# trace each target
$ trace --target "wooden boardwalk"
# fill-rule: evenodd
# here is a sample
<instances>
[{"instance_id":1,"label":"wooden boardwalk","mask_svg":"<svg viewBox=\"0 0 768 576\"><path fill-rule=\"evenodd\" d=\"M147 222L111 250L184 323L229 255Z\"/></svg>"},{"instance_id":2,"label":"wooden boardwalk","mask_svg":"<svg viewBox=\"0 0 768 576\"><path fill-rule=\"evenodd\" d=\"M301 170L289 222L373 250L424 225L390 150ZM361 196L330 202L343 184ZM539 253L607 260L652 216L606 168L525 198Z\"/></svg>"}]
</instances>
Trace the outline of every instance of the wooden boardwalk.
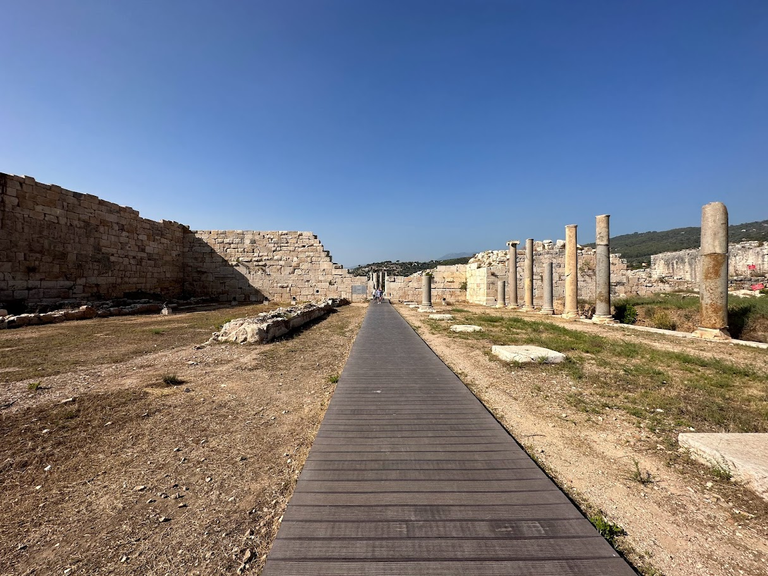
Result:
<instances>
[{"instance_id":1,"label":"wooden boardwalk","mask_svg":"<svg viewBox=\"0 0 768 576\"><path fill-rule=\"evenodd\" d=\"M397 575L440 576L554 575L629 576L636 574L527 455L389 304L371 304L294 492L263 572L265 576Z\"/></svg>"}]
</instances>

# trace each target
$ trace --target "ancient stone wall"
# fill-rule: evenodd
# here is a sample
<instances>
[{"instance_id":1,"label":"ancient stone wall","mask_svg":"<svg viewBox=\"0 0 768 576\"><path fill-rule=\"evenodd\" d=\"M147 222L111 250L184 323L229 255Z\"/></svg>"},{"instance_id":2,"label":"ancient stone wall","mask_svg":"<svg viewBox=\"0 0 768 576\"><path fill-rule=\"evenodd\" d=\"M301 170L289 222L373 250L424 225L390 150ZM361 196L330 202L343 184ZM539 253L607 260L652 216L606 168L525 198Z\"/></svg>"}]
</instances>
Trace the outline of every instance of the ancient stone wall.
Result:
<instances>
[{"instance_id":1,"label":"ancient stone wall","mask_svg":"<svg viewBox=\"0 0 768 576\"><path fill-rule=\"evenodd\" d=\"M0 174L0 301L6 305L13 303L50 303L71 300L123 297L126 293L143 292L167 297L181 293L183 275L182 250L185 227L175 222L163 221L158 222L139 217L138 211L111 203L89 194L82 194L51 185L37 182L31 177Z\"/></svg>"},{"instance_id":2,"label":"ancient stone wall","mask_svg":"<svg viewBox=\"0 0 768 576\"><path fill-rule=\"evenodd\" d=\"M322 298L346 298L352 301L363 301L366 296L366 278L352 276L341 266L332 262L330 254L313 233L289 231L197 231L185 240L185 293L196 296L218 294L221 300L260 301L264 299L287 302L294 298L299 302Z\"/></svg>"},{"instance_id":3,"label":"ancient stone wall","mask_svg":"<svg viewBox=\"0 0 768 576\"><path fill-rule=\"evenodd\" d=\"M700 266L699 249L694 249L674 252L668 252L652 256L650 269L654 278L664 278L670 280L685 281L697 284L699 280ZM768 244L754 241L728 245L729 259L728 273L730 277L762 277L768 275Z\"/></svg>"},{"instance_id":4,"label":"ancient stone wall","mask_svg":"<svg viewBox=\"0 0 768 576\"><path fill-rule=\"evenodd\" d=\"M497 250L480 253L473 257L467 267L467 298L470 302L491 306L497 305L497 288L499 280L507 280L508 250ZM611 292L613 298L631 295L644 295L690 287L690 283L662 281L655 280L649 270L630 270L619 254L611 254ZM565 294L565 255L564 242L536 241L534 245L534 306L543 306L543 283L544 263L553 262L553 295L556 310L559 314L563 309ZM580 300L594 301L596 282L596 254L593 248L579 248L578 253L578 296ZM517 276L519 305L524 303L524 277L525 249L517 249ZM507 282L506 301L511 304L510 286Z\"/></svg>"},{"instance_id":5,"label":"ancient stone wall","mask_svg":"<svg viewBox=\"0 0 768 576\"><path fill-rule=\"evenodd\" d=\"M42 304L56 304L125 297L143 293L169 298L185 295L217 298L223 301L258 302L266 299L289 302L293 296L299 301L341 297L353 300L364 300L366 279L354 277L335 263L312 232L192 231L179 223L141 218L137 211L96 197L37 182L31 177L0 174L0 304L13 308Z\"/></svg>"},{"instance_id":6,"label":"ancient stone wall","mask_svg":"<svg viewBox=\"0 0 768 576\"><path fill-rule=\"evenodd\" d=\"M438 266L431 271L433 275L431 292L433 305L437 306L442 303L443 299L449 304L466 301L466 265ZM412 301L420 303L422 299L422 281L423 273L419 272L410 276L387 276L385 293L394 302ZM369 283L369 295L373 289L373 284Z\"/></svg>"}]
</instances>

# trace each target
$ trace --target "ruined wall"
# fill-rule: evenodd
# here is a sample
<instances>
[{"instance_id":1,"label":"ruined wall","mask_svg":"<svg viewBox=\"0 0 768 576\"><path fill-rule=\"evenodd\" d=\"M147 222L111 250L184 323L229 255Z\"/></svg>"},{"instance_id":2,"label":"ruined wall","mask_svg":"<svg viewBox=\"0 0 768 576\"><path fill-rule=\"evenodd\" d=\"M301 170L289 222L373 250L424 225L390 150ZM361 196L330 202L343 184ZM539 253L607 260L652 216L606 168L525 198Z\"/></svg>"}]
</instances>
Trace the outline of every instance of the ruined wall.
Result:
<instances>
[{"instance_id":1,"label":"ruined wall","mask_svg":"<svg viewBox=\"0 0 768 576\"><path fill-rule=\"evenodd\" d=\"M138 211L111 203L89 194L82 194L51 185L36 182L32 177L0 174L0 302L7 304L17 302L51 303L69 300L122 297L126 293L139 291L167 296L179 294L182 288L183 272L182 256L183 238L187 228L177 223L165 221L158 222L139 217Z\"/></svg>"},{"instance_id":2,"label":"ruined wall","mask_svg":"<svg viewBox=\"0 0 768 576\"><path fill-rule=\"evenodd\" d=\"M438 266L431 271L433 275L431 293L433 305L439 305L444 298L447 304L466 301L466 291L464 287L466 280L466 265ZM422 299L422 281L423 273L417 273L410 276L387 276L385 295L394 302L401 302L410 301L421 303ZM369 283L369 295L373 289L373 284Z\"/></svg>"},{"instance_id":3,"label":"ruined wall","mask_svg":"<svg viewBox=\"0 0 768 576\"><path fill-rule=\"evenodd\" d=\"M484 305L493 306L497 304L497 289L499 280L507 280L508 250L499 250L480 253L473 257L467 267L467 299L471 302ZM688 283L661 281L654 280L649 270L630 270L619 254L611 254L611 291L613 299L631 295L645 295L688 287ZM534 243L534 306L543 306L543 269L546 262L553 262L553 294L556 312L561 312L564 304L565 290L565 253L564 242L538 241ZM594 301L596 282L596 254L592 248L580 248L577 253L578 263L578 296L580 300ZM525 299L524 282L525 249L518 249L517 261L518 304L522 305ZM507 283L506 292L506 304L512 304L510 287Z\"/></svg>"},{"instance_id":4,"label":"ruined wall","mask_svg":"<svg viewBox=\"0 0 768 576\"><path fill-rule=\"evenodd\" d=\"M313 233L289 231L238 231L198 231L186 238L185 253L185 291L192 295L218 294L221 300L261 301L265 298L278 301L290 301L293 296L299 301L333 297L346 298L352 301L363 301L366 296L366 278L352 276L341 266L332 262L330 254Z\"/></svg>"},{"instance_id":5,"label":"ruined wall","mask_svg":"<svg viewBox=\"0 0 768 576\"><path fill-rule=\"evenodd\" d=\"M185 295L218 298L223 301L260 302L265 298L288 302L293 297L300 301L332 297L361 300L365 298L365 279L353 277L339 265L333 263L329 254L314 234L307 232L193 231L178 223L141 218L137 211L96 197L37 182L31 177L0 174L0 306L49 305L124 297L139 292L170 298Z\"/></svg>"},{"instance_id":6,"label":"ruined wall","mask_svg":"<svg viewBox=\"0 0 768 576\"><path fill-rule=\"evenodd\" d=\"M695 284L699 282L700 265L699 254L699 249L693 249L674 252L668 252L652 256L650 269L654 278L665 278L670 280L685 281ZM768 275L768 244L755 241L751 241L729 245L729 261L728 272L730 277L747 277L752 276L759 277Z\"/></svg>"}]
</instances>

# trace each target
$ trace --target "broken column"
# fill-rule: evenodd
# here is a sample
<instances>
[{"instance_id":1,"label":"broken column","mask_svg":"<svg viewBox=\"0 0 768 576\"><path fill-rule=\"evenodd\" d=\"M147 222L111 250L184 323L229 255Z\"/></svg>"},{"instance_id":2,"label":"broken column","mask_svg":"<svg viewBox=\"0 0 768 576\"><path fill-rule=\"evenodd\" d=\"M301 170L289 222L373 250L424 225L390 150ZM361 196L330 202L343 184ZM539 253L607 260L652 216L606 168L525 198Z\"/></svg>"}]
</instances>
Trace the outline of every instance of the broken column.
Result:
<instances>
[{"instance_id":1,"label":"broken column","mask_svg":"<svg viewBox=\"0 0 768 576\"><path fill-rule=\"evenodd\" d=\"M543 284L544 302L540 314L550 315L554 314L553 299L553 264L551 261L544 264Z\"/></svg>"},{"instance_id":2,"label":"broken column","mask_svg":"<svg viewBox=\"0 0 768 576\"><path fill-rule=\"evenodd\" d=\"M531 311L534 309L533 300L533 239L529 237L526 241L526 249L524 273L524 292L525 303L522 310L527 311Z\"/></svg>"},{"instance_id":3,"label":"broken column","mask_svg":"<svg viewBox=\"0 0 768 576\"><path fill-rule=\"evenodd\" d=\"M610 215L598 215L596 220L596 298L595 313L593 317L593 322L606 324L614 322L611 314L610 275L610 242L609 221Z\"/></svg>"},{"instance_id":4,"label":"broken column","mask_svg":"<svg viewBox=\"0 0 768 576\"><path fill-rule=\"evenodd\" d=\"M505 295L506 287L506 282L503 280L499 280L497 284L497 302L496 307L505 307L506 303L506 293Z\"/></svg>"},{"instance_id":5,"label":"broken column","mask_svg":"<svg viewBox=\"0 0 768 576\"><path fill-rule=\"evenodd\" d=\"M696 336L711 339L730 339L728 328L728 217L726 206L720 202L713 202L702 207L701 243L700 258L701 263L700 286L700 326L692 333Z\"/></svg>"},{"instance_id":6,"label":"broken column","mask_svg":"<svg viewBox=\"0 0 768 576\"><path fill-rule=\"evenodd\" d=\"M509 248L508 269L508 280L510 292L510 298L509 307L514 309L518 308L517 270L517 246L520 241L509 241L506 243Z\"/></svg>"},{"instance_id":7,"label":"broken column","mask_svg":"<svg viewBox=\"0 0 768 576\"><path fill-rule=\"evenodd\" d=\"M566 233L565 258L565 307L562 317L568 319L578 318L578 275L577 236L577 225L567 225L565 228Z\"/></svg>"},{"instance_id":8,"label":"broken column","mask_svg":"<svg viewBox=\"0 0 768 576\"><path fill-rule=\"evenodd\" d=\"M422 278L422 307L432 307L431 292L432 275L428 274L424 274Z\"/></svg>"}]
</instances>

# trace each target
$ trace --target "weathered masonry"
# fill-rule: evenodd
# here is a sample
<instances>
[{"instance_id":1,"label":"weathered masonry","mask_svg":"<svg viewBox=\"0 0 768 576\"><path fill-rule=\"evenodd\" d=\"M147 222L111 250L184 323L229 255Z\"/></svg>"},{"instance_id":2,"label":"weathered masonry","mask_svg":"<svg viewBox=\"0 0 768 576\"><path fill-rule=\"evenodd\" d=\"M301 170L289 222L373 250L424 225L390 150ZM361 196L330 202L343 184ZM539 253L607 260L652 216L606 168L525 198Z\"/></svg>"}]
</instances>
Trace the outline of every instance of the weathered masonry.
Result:
<instances>
[{"instance_id":1,"label":"weathered masonry","mask_svg":"<svg viewBox=\"0 0 768 576\"><path fill-rule=\"evenodd\" d=\"M337 297L359 300L366 298L366 279L352 276L333 260L316 236L310 232L193 231L178 222L143 219L137 211L96 197L37 182L33 177L0 174L0 303L22 305L105 299L149 294L167 298L183 296L213 297L222 301L259 302L265 299L285 301Z\"/></svg>"}]
</instances>

